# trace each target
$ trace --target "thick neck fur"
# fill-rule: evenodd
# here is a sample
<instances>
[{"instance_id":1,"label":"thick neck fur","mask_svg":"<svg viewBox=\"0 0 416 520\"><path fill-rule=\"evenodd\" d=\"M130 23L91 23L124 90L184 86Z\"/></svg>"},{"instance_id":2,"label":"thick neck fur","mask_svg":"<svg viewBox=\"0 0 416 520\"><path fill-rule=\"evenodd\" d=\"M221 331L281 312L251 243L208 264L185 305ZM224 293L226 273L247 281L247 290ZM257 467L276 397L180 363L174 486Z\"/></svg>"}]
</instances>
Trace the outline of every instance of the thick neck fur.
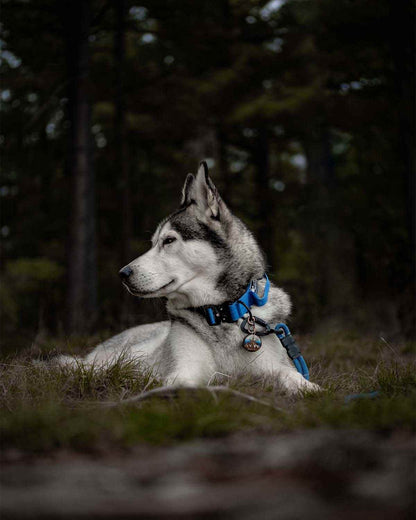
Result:
<instances>
[{"instance_id":1,"label":"thick neck fur","mask_svg":"<svg viewBox=\"0 0 416 520\"><path fill-rule=\"evenodd\" d=\"M225 301L231 301L235 300L243 294L252 279L259 279L264 275L266 268L264 256L252 234L238 218L234 217L229 227L227 241L229 249L228 254L224 255L223 262L224 268L217 282L217 288L222 289L225 294Z\"/></svg>"}]
</instances>

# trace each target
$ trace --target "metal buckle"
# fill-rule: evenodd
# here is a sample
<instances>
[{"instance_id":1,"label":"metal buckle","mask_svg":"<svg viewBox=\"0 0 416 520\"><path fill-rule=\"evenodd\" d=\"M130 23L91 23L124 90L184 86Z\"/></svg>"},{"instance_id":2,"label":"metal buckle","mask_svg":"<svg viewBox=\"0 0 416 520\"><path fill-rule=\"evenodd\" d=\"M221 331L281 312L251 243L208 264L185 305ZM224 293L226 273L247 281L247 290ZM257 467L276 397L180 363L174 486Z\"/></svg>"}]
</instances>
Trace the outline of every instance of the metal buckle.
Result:
<instances>
[{"instance_id":1,"label":"metal buckle","mask_svg":"<svg viewBox=\"0 0 416 520\"><path fill-rule=\"evenodd\" d=\"M220 305L212 305L204 308L204 313L208 323L212 326L218 325L224 322L231 322L231 316L228 303ZM215 322L211 323L212 319Z\"/></svg>"}]
</instances>

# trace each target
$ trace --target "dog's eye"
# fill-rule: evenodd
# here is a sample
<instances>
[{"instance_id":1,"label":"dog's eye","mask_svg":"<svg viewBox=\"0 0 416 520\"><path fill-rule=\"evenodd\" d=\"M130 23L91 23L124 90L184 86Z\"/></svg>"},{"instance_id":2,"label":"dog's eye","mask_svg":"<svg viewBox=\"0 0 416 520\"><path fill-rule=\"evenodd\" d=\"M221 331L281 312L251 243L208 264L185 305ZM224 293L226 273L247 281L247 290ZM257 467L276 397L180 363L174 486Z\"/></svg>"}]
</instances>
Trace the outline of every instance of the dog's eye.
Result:
<instances>
[{"instance_id":1,"label":"dog's eye","mask_svg":"<svg viewBox=\"0 0 416 520\"><path fill-rule=\"evenodd\" d=\"M175 241L176 241L176 238L174 237L168 237L164 239L162 245L164 246L170 244Z\"/></svg>"}]
</instances>

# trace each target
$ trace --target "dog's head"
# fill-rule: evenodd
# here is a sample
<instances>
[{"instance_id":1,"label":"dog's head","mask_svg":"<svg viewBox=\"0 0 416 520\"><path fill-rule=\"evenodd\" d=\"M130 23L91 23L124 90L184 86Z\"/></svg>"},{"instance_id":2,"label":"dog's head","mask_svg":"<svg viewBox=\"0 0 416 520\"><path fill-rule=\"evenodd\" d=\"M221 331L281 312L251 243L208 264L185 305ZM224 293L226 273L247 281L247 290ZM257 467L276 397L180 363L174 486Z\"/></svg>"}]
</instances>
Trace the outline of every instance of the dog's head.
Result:
<instances>
[{"instance_id":1,"label":"dog's head","mask_svg":"<svg viewBox=\"0 0 416 520\"><path fill-rule=\"evenodd\" d=\"M196 176L188 174L183 188L180 208L160 223L153 236L151 249L120 270L123 283L132 294L141 297L165 297L178 300L184 305L197 306L207 304L216 304L240 296L252 278L260 278L265 271L264 258L252 235L239 219L234 216L221 198L209 175L206 163L202 161Z\"/></svg>"}]
</instances>

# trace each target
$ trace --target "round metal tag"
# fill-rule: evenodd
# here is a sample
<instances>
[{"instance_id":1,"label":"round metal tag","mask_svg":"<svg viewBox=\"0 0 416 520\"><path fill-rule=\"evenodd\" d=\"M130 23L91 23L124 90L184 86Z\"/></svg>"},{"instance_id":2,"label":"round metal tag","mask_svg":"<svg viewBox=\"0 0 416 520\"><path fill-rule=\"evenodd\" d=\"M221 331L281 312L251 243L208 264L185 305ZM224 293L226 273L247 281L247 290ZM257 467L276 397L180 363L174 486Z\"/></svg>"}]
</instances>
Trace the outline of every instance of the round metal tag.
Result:
<instances>
[{"instance_id":1,"label":"round metal tag","mask_svg":"<svg viewBox=\"0 0 416 520\"><path fill-rule=\"evenodd\" d=\"M243 341L243 347L248 351L253 352L257 351L261 348L262 344L261 338L254 334L251 334L245 337Z\"/></svg>"}]
</instances>

